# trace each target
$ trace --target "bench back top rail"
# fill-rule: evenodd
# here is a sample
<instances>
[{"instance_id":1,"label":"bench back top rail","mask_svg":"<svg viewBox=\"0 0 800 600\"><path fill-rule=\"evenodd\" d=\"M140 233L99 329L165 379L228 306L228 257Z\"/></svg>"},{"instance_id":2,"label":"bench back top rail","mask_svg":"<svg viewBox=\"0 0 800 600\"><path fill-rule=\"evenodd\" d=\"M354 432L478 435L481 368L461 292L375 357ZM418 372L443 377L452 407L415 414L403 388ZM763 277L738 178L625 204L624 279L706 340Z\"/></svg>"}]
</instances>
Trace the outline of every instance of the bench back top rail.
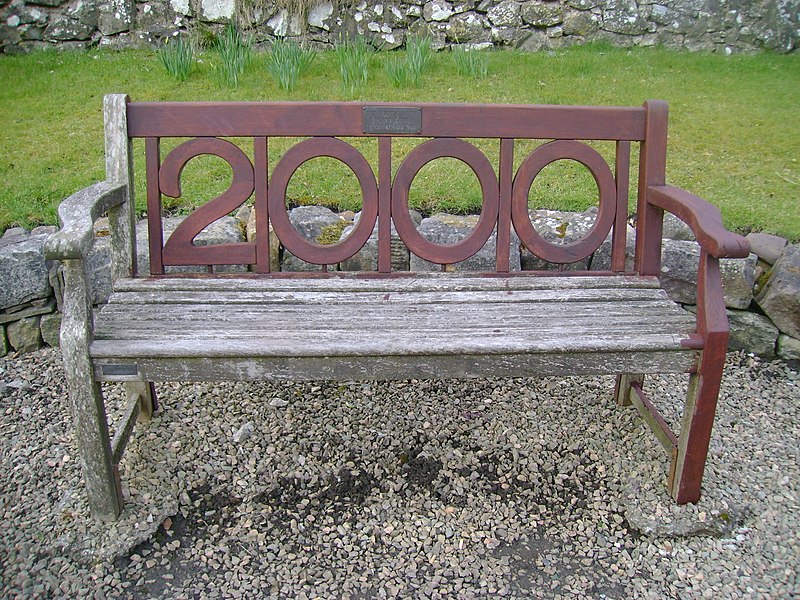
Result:
<instances>
[{"instance_id":1,"label":"bench back top rail","mask_svg":"<svg viewBox=\"0 0 800 600\"><path fill-rule=\"evenodd\" d=\"M270 225L284 247L302 260L328 268L358 253L378 226L378 274L391 275L391 225L412 253L445 269L476 254L492 236L496 236L496 273L510 272L509 243L513 232L532 253L548 262L566 266L588 257L612 234L611 271L624 273L631 145L640 142L639 205L647 185L663 184L666 141L666 104L650 100L641 107L605 107L367 103L127 103L127 136L145 139L151 275L163 275L168 266L242 264L259 273L270 273ZM339 243L324 245L305 240L290 223L286 203L286 191L292 176L303 163L317 157L331 157L344 163L355 174L362 193L362 213L352 232ZM426 164L440 157L452 157L465 163L476 175L482 192L482 210L476 226L468 236L454 244L434 245L419 233L409 214L409 191L416 175ZM527 199L535 178L549 163L567 158L587 167L600 193L595 224L581 240L565 244L549 243L531 224ZM190 214L165 242L162 224L162 196L181 197L181 174L188 161L202 155L215 155L229 164L233 177L229 188ZM252 199L256 212L256 238L254 242L197 246L192 241L205 227ZM371 165L361 152L343 138L376 138L378 147L377 165ZM422 138L398 165L393 167L393 139L403 137ZM269 138L302 138L271 165ZM515 142L519 140L545 140L522 160L515 172ZM499 141L499 157L490 157L465 138L491 138ZM586 142L592 140L615 142L613 169L598 151ZM161 138L188 138L161 158ZM651 214L646 225L651 236L660 238L660 222ZM647 249L637 241L637 268L647 264ZM246 149L225 138L250 138Z\"/></svg>"}]
</instances>

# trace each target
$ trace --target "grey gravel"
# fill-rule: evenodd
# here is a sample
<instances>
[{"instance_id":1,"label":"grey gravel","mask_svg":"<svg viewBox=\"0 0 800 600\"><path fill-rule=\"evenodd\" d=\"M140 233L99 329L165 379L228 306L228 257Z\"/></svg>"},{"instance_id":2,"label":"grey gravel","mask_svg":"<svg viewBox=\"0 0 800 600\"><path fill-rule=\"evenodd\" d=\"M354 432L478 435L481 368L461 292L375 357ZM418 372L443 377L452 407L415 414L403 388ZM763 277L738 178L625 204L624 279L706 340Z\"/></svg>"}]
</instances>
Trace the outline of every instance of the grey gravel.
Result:
<instances>
[{"instance_id":1,"label":"grey gravel","mask_svg":"<svg viewBox=\"0 0 800 600\"><path fill-rule=\"evenodd\" d=\"M177 384L158 386L162 408L149 425L138 426L121 467L128 505L120 521L109 526L89 519L64 396L63 371L57 350L0 358L0 596L46 598L260 598L461 598L484 597L549 598L790 598L800 593L799 483L800 397L798 372L780 361L766 362L742 353L730 354L701 502L680 508L672 503L663 484L668 459L632 408L618 408L611 401L612 377L445 381ZM686 385L682 378L658 377L646 383L672 421L676 420ZM105 386L114 415L122 398L118 386Z\"/></svg>"}]
</instances>

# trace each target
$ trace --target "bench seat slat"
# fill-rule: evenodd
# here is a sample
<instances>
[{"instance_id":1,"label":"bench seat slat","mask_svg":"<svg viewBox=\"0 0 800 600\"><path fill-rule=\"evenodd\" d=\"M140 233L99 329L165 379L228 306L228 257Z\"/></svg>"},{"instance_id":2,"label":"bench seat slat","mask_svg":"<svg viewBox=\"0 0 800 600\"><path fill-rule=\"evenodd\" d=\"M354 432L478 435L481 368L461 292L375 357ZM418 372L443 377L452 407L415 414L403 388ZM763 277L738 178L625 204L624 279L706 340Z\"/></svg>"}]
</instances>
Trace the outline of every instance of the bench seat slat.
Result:
<instances>
[{"instance_id":1,"label":"bench seat slat","mask_svg":"<svg viewBox=\"0 0 800 600\"><path fill-rule=\"evenodd\" d=\"M438 276L387 281L310 279L301 288L275 280L252 281L247 291L226 292L222 281L187 280L166 286L153 279L126 282L98 314L91 353L96 365L132 360L153 379L194 376L191 365L202 363L238 379L242 374L237 362L252 364L252 374L274 377L301 378L326 375L326 368L313 361L335 364L342 374L378 377L388 361L410 362L406 377L440 363L443 373L470 373L470 365L485 375L495 373L523 357L530 374L557 359L564 369L576 372L609 371L607 356L624 357L629 369L631 356L638 357L642 370L681 371L690 365L694 355L680 344L694 329L694 318L669 300L661 289L653 287L651 278L613 277L588 277L577 287L571 277L557 277L526 281L515 278L459 278L455 293ZM605 287L610 278L625 283L622 288ZM402 376L402 371L394 367L386 372Z\"/></svg>"},{"instance_id":2,"label":"bench seat slat","mask_svg":"<svg viewBox=\"0 0 800 600\"><path fill-rule=\"evenodd\" d=\"M684 315L655 313L651 310L634 310L626 312L597 305L588 305L595 308L607 308L602 318L589 311L570 311L565 307L548 315L542 313L522 314L502 306L485 312L486 317L480 320L464 306L458 311L410 311L406 313L381 316L379 321L370 311L362 310L336 314L324 312L313 316L296 311L271 315L265 311L215 311L211 310L183 311L158 311L149 317L132 317L121 314L105 317L96 333L96 339L119 337L121 331L140 332L144 336L158 335L159 331L187 336L213 332L232 331L242 335L263 336L268 332L295 331L301 322L304 331L315 330L368 333L373 328L389 329L438 330L470 329L517 328L538 332L544 329L561 328L575 329L584 328L607 329L610 323L625 320L619 326L631 330L663 322L682 326L687 322ZM335 326L331 325L330 318L339 318Z\"/></svg>"},{"instance_id":3,"label":"bench seat slat","mask_svg":"<svg viewBox=\"0 0 800 600\"><path fill-rule=\"evenodd\" d=\"M339 272L336 276L315 278L253 277L232 276L235 280L236 290L240 292L313 291L357 292L368 291L447 291L516 290L619 289L626 288L657 289L661 287L657 278L626 275L578 275L562 276L552 272L548 275L487 276L475 274L433 273L418 273L408 277L384 278L359 276L355 273ZM148 277L119 279L114 286L115 292L128 292L207 291L224 292L230 290L231 284L225 274L216 274L212 277Z\"/></svg>"},{"instance_id":4,"label":"bench seat slat","mask_svg":"<svg viewBox=\"0 0 800 600\"><path fill-rule=\"evenodd\" d=\"M115 294L109 299L109 304L140 305L167 304L193 304L200 303L227 306L232 304L277 305L357 305L438 304L453 303L473 306L500 301L510 303L534 303L538 302L559 303L592 302L625 302L641 300L659 302L667 298L663 290L632 288L620 290L608 289L550 290L511 290L438 292L396 291L376 292L288 291L238 293L233 291L205 292L187 291L152 292L128 292Z\"/></svg>"}]
</instances>

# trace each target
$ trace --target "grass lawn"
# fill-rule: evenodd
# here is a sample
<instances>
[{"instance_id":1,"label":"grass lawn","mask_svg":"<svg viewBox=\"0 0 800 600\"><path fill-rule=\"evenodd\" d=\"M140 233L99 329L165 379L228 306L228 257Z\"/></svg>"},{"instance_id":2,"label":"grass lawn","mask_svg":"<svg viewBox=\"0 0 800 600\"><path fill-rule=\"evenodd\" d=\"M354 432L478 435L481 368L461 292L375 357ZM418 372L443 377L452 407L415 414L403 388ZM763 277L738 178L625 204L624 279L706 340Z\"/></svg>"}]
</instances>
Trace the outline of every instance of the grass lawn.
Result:
<instances>
[{"instance_id":1,"label":"grass lawn","mask_svg":"<svg viewBox=\"0 0 800 600\"><path fill-rule=\"evenodd\" d=\"M800 55L733 56L680 53L659 49L625 50L596 45L550 53L492 52L488 78L477 80L458 75L451 52L436 53L419 87L393 88L383 66L395 53L375 53L371 58L369 85L354 97L342 95L334 52L320 53L293 92L283 92L268 75L265 55L259 54L236 88L221 88L212 74L217 55L207 51L188 80L180 84L167 75L154 52L145 51L66 53L38 53L17 57L0 56L0 227L56 223L56 207L62 198L103 177L102 95L112 92L128 93L133 100L358 100L639 105L647 98L665 99L671 106L668 182L696 193L721 207L726 225L742 232L765 231L800 241L800 113L796 99L800 84ZM440 160L422 170L412 188L412 202L424 210L476 211L479 207L478 181L461 162ZM356 179L338 161L317 159L299 170L288 189L293 202L321 203L344 208L356 208L358 199ZM531 191L531 204L575 210L596 202L596 190L588 172L566 160L545 169ZM199 179L184 190L188 205L201 203L228 187L229 174L219 159L197 159L186 169ZM376 152L366 141L362 147L370 161ZM613 158L613 150L599 144L600 151ZM437 171L448 176L443 184L435 175ZM138 189L138 204L143 207L144 193ZM186 204L171 209L187 210Z\"/></svg>"}]
</instances>

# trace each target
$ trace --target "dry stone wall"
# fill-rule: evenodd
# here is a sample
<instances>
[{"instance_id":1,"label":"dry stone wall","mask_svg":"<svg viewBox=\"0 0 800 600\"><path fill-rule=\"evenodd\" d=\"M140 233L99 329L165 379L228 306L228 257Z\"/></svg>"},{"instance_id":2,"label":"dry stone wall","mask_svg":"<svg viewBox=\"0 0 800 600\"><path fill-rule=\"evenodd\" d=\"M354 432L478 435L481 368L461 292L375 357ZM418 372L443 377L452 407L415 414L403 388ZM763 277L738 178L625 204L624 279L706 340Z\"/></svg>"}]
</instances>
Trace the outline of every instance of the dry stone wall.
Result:
<instances>
[{"instance_id":1,"label":"dry stone wall","mask_svg":"<svg viewBox=\"0 0 800 600\"><path fill-rule=\"evenodd\" d=\"M37 48L135 47L156 46L175 33L205 26L214 28L234 18L253 32L257 43L267 43L276 36L302 36L324 47L346 35L363 34L377 47L391 49L402 46L408 34L429 33L438 49L461 43L476 47L508 46L532 51L557 48L601 39L623 47L659 45L690 50L709 50L727 53L763 49L789 53L798 47L800 32L800 0L367 0L357 3L320 0L301 18L269 3L262 4L247 0L11 0L0 7L0 48L7 53L21 53Z\"/></svg>"}]
</instances>

